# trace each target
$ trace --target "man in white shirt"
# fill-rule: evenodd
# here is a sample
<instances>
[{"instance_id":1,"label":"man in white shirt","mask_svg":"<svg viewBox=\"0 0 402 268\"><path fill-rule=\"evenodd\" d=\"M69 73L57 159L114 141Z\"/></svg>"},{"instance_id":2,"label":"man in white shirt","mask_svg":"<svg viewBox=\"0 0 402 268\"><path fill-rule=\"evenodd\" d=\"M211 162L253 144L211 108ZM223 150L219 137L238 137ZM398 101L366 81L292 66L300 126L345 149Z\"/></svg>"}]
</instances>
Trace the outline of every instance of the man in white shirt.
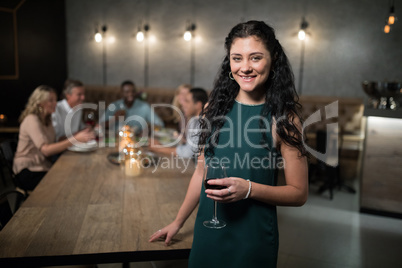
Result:
<instances>
[{"instance_id":1,"label":"man in white shirt","mask_svg":"<svg viewBox=\"0 0 402 268\"><path fill-rule=\"evenodd\" d=\"M187 128L186 135L186 143L179 145L176 147L165 147L160 144L157 140L151 139L149 143L150 143L150 150L156 152L167 154L171 154L176 155L180 157L186 158L190 158L197 154L198 150L199 130L199 116L202 110L208 99L207 93L204 89L200 88L192 88L185 98L182 108L185 116L190 119L186 127Z\"/></svg>"},{"instance_id":2,"label":"man in white shirt","mask_svg":"<svg viewBox=\"0 0 402 268\"><path fill-rule=\"evenodd\" d=\"M78 105L82 104L85 99L85 89L83 84L81 81L69 79L65 81L63 93L65 97L63 100L58 101L57 106L55 111L52 115L52 121L53 125L56 135L56 141L58 141L74 134L80 130L84 129L85 125L82 119L82 109L80 109ZM65 119L69 119L71 116L71 121Z\"/></svg>"}]
</instances>

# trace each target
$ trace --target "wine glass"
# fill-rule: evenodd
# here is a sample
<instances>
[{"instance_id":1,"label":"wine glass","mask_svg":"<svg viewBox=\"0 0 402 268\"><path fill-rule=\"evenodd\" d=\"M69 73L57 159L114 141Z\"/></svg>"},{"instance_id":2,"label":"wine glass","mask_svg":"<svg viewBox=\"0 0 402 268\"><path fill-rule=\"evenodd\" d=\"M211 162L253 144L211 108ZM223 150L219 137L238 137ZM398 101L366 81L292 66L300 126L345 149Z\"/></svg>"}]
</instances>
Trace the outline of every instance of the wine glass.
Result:
<instances>
[{"instance_id":1,"label":"wine glass","mask_svg":"<svg viewBox=\"0 0 402 268\"><path fill-rule=\"evenodd\" d=\"M216 179L221 179L227 177L225 167L221 165L213 164L210 163L205 165L204 170L204 185L206 189L214 189L218 190L226 188L225 186L215 185L210 185L207 183L209 180ZM218 229L222 228L226 226L225 222L221 220L218 220L217 215L217 203L215 200L214 203L213 218L210 220L204 221L203 224L205 227L210 228Z\"/></svg>"},{"instance_id":2,"label":"wine glass","mask_svg":"<svg viewBox=\"0 0 402 268\"><path fill-rule=\"evenodd\" d=\"M85 113L84 122L86 125L92 128L94 127L96 123L95 118L95 112L91 111L89 111Z\"/></svg>"}]
</instances>

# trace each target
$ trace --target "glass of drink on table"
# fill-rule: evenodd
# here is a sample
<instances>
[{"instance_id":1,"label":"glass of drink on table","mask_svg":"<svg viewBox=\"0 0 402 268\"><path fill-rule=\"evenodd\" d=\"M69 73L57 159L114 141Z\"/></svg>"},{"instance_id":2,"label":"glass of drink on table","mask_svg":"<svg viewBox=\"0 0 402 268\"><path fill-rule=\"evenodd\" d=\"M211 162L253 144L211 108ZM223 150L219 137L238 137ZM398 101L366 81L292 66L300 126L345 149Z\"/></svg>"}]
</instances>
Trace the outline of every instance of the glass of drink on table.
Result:
<instances>
[{"instance_id":1,"label":"glass of drink on table","mask_svg":"<svg viewBox=\"0 0 402 268\"><path fill-rule=\"evenodd\" d=\"M95 112L93 111L88 111L87 113L86 111L84 118L84 122L87 126L92 128L96 125L95 116Z\"/></svg>"}]
</instances>

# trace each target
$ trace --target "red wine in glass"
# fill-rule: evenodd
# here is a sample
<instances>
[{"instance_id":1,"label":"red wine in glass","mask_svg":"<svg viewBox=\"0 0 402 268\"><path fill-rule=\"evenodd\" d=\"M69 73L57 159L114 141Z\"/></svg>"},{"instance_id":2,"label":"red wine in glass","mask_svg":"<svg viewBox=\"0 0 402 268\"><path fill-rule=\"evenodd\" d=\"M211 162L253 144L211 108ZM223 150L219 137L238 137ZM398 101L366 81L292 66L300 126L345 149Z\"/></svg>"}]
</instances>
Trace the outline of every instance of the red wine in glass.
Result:
<instances>
[{"instance_id":1,"label":"red wine in glass","mask_svg":"<svg viewBox=\"0 0 402 268\"><path fill-rule=\"evenodd\" d=\"M210 185L207 183L209 180L226 178L227 177L225 167L220 165L212 164L206 164L204 168L204 185L206 189L220 189L227 188L219 185ZM203 225L208 228L218 229L222 228L226 226L225 222L217 218L217 203L215 200L214 203L213 216L211 220L203 221Z\"/></svg>"},{"instance_id":2,"label":"red wine in glass","mask_svg":"<svg viewBox=\"0 0 402 268\"><path fill-rule=\"evenodd\" d=\"M93 120L88 120L84 123L87 125L91 127L94 127L95 125L95 121Z\"/></svg>"},{"instance_id":3,"label":"red wine in glass","mask_svg":"<svg viewBox=\"0 0 402 268\"><path fill-rule=\"evenodd\" d=\"M88 112L85 117L85 119L84 123L88 126L92 128L96 125L95 116L94 112Z\"/></svg>"},{"instance_id":4,"label":"red wine in glass","mask_svg":"<svg viewBox=\"0 0 402 268\"><path fill-rule=\"evenodd\" d=\"M212 185L208 184L209 179L210 180L218 179L220 178L206 178L204 182L204 187L207 189L220 190L226 188L225 186L217 185Z\"/></svg>"}]
</instances>

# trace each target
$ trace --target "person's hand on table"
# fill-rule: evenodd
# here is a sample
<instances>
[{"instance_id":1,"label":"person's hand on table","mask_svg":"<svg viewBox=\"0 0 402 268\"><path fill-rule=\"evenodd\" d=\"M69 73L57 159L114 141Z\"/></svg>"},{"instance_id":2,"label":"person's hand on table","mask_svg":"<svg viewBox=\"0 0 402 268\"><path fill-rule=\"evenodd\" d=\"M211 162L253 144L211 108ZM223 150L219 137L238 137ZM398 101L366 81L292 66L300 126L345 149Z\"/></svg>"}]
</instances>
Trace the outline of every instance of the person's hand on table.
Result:
<instances>
[{"instance_id":1,"label":"person's hand on table","mask_svg":"<svg viewBox=\"0 0 402 268\"><path fill-rule=\"evenodd\" d=\"M157 231L153 234L150 237L149 242L153 242L160 239L164 239L165 241L165 245L168 246L170 245L172 239L178 232L181 228L181 226L175 222L172 222L172 223Z\"/></svg>"}]
</instances>

